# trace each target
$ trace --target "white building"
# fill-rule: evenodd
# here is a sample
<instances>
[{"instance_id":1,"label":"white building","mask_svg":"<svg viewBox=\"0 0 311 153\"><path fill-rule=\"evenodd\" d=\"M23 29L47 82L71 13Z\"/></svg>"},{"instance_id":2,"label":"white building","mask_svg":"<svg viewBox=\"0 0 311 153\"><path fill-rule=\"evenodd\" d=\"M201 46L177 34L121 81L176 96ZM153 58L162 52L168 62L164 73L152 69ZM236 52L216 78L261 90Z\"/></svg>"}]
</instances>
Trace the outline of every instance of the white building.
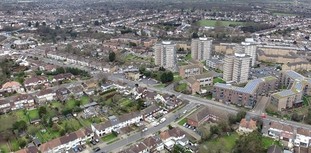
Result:
<instances>
[{"instance_id":1,"label":"white building","mask_svg":"<svg viewBox=\"0 0 311 153\"><path fill-rule=\"evenodd\" d=\"M307 129L301 128L297 128L296 139L295 137L294 144L295 146L308 147L310 146L311 135L311 131Z\"/></svg>"},{"instance_id":2,"label":"white building","mask_svg":"<svg viewBox=\"0 0 311 153\"><path fill-rule=\"evenodd\" d=\"M191 57L196 60L206 60L211 58L212 42L212 40L208 38L204 37L203 37L196 39L192 39L191 46Z\"/></svg>"},{"instance_id":3,"label":"white building","mask_svg":"<svg viewBox=\"0 0 311 153\"><path fill-rule=\"evenodd\" d=\"M257 50L257 46L253 43L251 42L253 41L249 41L247 42L243 42L241 43L244 48L244 50L245 54L251 57L251 66L254 67L256 63ZM247 38L246 40L248 40Z\"/></svg>"},{"instance_id":4,"label":"white building","mask_svg":"<svg viewBox=\"0 0 311 153\"><path fill-rule=\"evenodd\" d=\"M173 69L176 67L177 60L176 49L176 44L173 44L169 41L163 41L162 43L158 44L156 44L154 48L155 50L155 63L156 65L164 67L164 68Z\"/></svg>"}]
</instances>

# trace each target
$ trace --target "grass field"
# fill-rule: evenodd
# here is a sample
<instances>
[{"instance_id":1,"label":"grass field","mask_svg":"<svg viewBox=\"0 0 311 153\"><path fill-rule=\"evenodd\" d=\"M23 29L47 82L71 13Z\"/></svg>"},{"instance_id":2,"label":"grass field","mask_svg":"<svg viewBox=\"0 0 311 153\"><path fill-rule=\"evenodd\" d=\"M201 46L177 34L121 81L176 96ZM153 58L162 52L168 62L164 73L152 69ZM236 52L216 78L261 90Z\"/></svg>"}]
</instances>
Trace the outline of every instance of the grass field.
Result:
<instances>
[{"instance_id":1,"label":"grass field","mask_svg":"<svg viewBox=\"0 0 311 153\"><path fill-rule=\"evenodd\" d=\"M35 110L28 111L27 113L30 120L39 119L39 113L37 109L33 109Z\"/></svg>"},{"instance_id":2,"label":"grass field","mask_svg":"<svg viewBox=\"0 0 311 153\"><path fill-rule=\"evenodd\" d=\"M178 82L182 80L182 77L180 75L176 74L174 74L174 82Z\"/></svg>"},{"instance_id":3,"label":"grass field","mask_svg":"<svg viewBox=\"0 0 311 153\"><path fill-rule=\"evenodd\" d=\"M188 121L186 120L188 119L184 118L182 119L177 123L182 126L184 126L182 125Z\"/></svg>"},{"instance_id":4,"label":"grass field","mask_svg":"<svg viewBox=\"0 0 311 153\"><path fill-rule=\"evenodd\" d=\"M177 92L181 92L186 90L187 88L187 84L186 83L182 83L178 85L175 89Z\"/></svg>"},{"instance_id":5,"label":"grass field","mask_svg":"<svg viewBox=\"0 0 311 153\"><path fill-rule=\"evenodd\" d=\"M89 103L90 98L87 96L83 96L81 99L81 105L84 105Z\"/></svg>"},{"instance_id":6,"label":"grass field","mask_svg":"<svg viewBox=\"0 0 311 153\"><path fill-rule=\"evenodd\" d=\"M4 144L0 144L0 152L3 153L9 153L10 152L8 147L6 143L2 143Z\"/></svg>"},{"instance_id":7,"label":"grass field","mask_svg":"<svg viewBox=\"0 0 311 153\"><path fill-rule=\"evenodd\" d=\"M216 83L226 83L224 80L218 77L216 78L214 78L213 81L214 85Z\"/></svg>"},{"instance_id":8,"label":"grass field","mask_svg":"<svg viewBox=\"0 0 311 153\"><path fill-rule=\"evenodd\" d=\"M265 149L267 149L271 146L275 144L276 145L280 146L280 142L279 141L275 141L274 139L267 137L263 137L262 139L262 143Z\"/></svg>"},{"instance_id":9,"label":"grass field","mask_svg":"<svg viewBox=\"0 0 311 153\"><path fill-rule=\"evenodd\" d=\"M101 141L108 142L118 137L114 134L112 133L110 134L109 134L101 138L103 140Z\"/></svg>"},{"instance_id":10,"label":"grass field","mask_svg":"<svg viewBox=\"0 0 311 153\"><path fill-rule=\"evenodd\" d=\"M166 84L161 84L163 83L156 85L153 87L160 88L165 88L166 86Z\"/></svg>"},{"instance_id":11,"label":"grass field","mask_svg":"<svg viewBox=\"0 0 311 153\"><path fill-rule=\"evenodd\" d=\"M198 20L197 25L202 26L204 26L215 27L217 20L206 20L204 19L199 21ZM221 21L221 22L223 26L236 25L242 25L246 22L227 21Z\"/></svg>"},{"instance_id":12,"label":"grass field","mask_svg":"<svg viewBox=\"0 0 311 153\"><path fill-rule=\"evenodd\" d=\"M296 14L286 13L274 12L273 15L278 16L296 16Z\"/></svg>"},{"instance_id":13,"label":"grass field","mask_svg":"<svg viewBox=\"0 0 311 153\"><path fill-rule=\"evenodd\" d=\"M73 99L71 99L67 101L65 107L68 109L73 109L76 105L76 101Z\"/></svg>"},{"instance_id":14,"label":"grass field","mask_svg":"<svg viewBox=\"0 0 311 153\"><path fill-rule=\"evenodd\" d=\"M19 110L15 112L14 112L16 116L18 121L23 120L27 122L28 123L29 122L28 118L25 114L25 110Z\"/></svg>"},{"instance_id":15,"label":"grass field","mask_svg":"<svg viewBox=\"0 0 311 153\"><path fill-rule=\"evenodd\" d=\"M0 121L1 125L0 128L0 132L4 131L12 127L12 126L15 122L16 121L16 117L15 117L11 115L1 115L0 117Z\"/></svg>"},{"instance_id":16,"label":"grass field","mask_svg":"<svg viewBox=\"0 0 311 153\"><path fill-rule=\"evenodd\" d=\"M205 142L204 145L201 146L200 151L205 152L213 153L214 151L215 153L220 150L221 150L222 153L230 153L234 147L236 142L236 141L239 137L237 133L234 133L228 136L219 137L219 138L209 141Z\"/></svg>"}]
</instances>

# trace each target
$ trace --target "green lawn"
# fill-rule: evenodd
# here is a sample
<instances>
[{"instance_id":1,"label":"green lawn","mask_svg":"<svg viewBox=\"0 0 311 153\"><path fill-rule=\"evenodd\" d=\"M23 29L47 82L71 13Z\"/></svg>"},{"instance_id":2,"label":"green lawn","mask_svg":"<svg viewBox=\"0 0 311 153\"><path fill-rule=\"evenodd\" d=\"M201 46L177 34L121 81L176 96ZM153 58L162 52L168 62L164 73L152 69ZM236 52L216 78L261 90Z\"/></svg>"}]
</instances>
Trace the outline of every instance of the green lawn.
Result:
<instances>
[{"instance_id":1,"label":"green lawn","mask_svg":"<svg viewBox=\"0 0 311 153\"><path fill-rule=\"evenodd\" d=\"M197 25L202 26L206 26L215 27L216 23L218 20L206 20L204 19L199 21L198 20ZM221 21L221 22L223 26L236 25L242 25L246 22L242 22L228 21Z\"/></svg>"},{"instance_id":2,"label":"green lawn","mask_svg":"<svg viewBox=\"0 0 311 153\"><path fill-rule=\"evenodd\" d=\"M55 108L61 109L63 106L63 104L62 103L57 101L53 101L52 103L51 101L51 106Z\"/></svg>"},{"instance_id":3,"label":"green lawn","mask_svg":"<svg viewBox=\"0 0 311 153\"><path fill-rule=\"evenodd\" d=\"M305 106L309 106L309 105L311 101L311 96L304 96L303 99L303 103Z\"/></svg>"},{"instance_id":4,"label":"green lawn","mask_svg":"<svg viewBox=\"0 0 311 153\"><path fill-rule=\"evenodd\" d=\"M182 83L178 85L175 89L177 92L181 92L187 90L187 84L186 83Z\"/></svg>"},{"instance_id":5,"label":"green lawn","mask_svg":"<svg viewBox=\"0 0 311 153\"><path fill-rule=\"evenodd\" d=\"M296 16L296 14L286 13L274 12L273 15L278 16Z\"/></svg>"},{"instance_id":6,"label":"green lawn","mask_svg":"<svg viewBox=\"0 0 311 153\"><path fill-rule=\"evenodd\" d=\"M276 145L280 146L280 142L279 141L275 141L274 139L267 137L263 137L262 139L262 143L265 149L267 149L271 146L275 144Z\"/></svg>"},{"instance_id":7,"label":"green lawn","mask_svg":"<svg viewBox=\"0 0 311 153\"><path fill-rule=\"evenodd\" d=\"M222 78L216 77L218 78L214 78L213 81L214 85L216 83L226 83Z\"/></svg>"},{"instance_id":8,"label":"green lawn","mask_svg":"<svg viewBox=\"0 0 311 153\"><path fill-rule=\"evenodd\" d=\"M182 126L183 126L185 122L186 124L187 120L188 119L184 118L182 119L177 123Z\"/></svg>"},{"instance_id":9,"label":"green lawn","mask_svg":"<svg viewBox=\"0 0 311 153\"><path fill-rule=\"evenodd\" d=\"M61 127L65 128L65 126L66 126L71 129L70 131L72 132L77 130L81 128L82 126L78 120L74 118L71 119L62 121L61 126Z\"/></svg>"},{"instance_id":10,"label":"green lawn","mask_svg":"<svg viewBox=\"0 0 311 153\"><path fill-rule=\"evenodd\" d=\"M73 109L76 105L76 101L73 99L71 99L67 101L65 107L68 109Z\"/></svg>"},{"instance_id":11,"label":"green lawn","mask_svg":"<svg viewBox=\"0 0 311 153\"><path fill-rule=\"evenodd\" d=\"M120 100L120 105L121 107L125 107L129 105L129 104L133 102L129 99L127 98L123 98L125 99Z\"/></svg>"},{"instance_id":12,"label":"green lawn","mask_svg":"<svg viewBox=\"0 0 311 153\"><path fill-rule=\"evenodd\" d=\"M28 114L28 116L30 120L39 119L39 113L37 109L33 109L35 110L31 110L27 112Z\"/></svg>"},{"instance_id":13,"label":"green lawn","mask_svg":"<svg viewBox=\"0 0 311 153\"><path fill-rule=\"evenodd\" d=\"M17 139L15 139L11 141L10 144L11 144L10 148L14 151L18 151L20 149L19 146Z\"/></svg>"},{"instance_id":14,"label":"green lawn","mask_svg":"<svg viewBox=\"0 0 311 153\"><path fill-rule=\"evenodd\" d=\"M28 123L29 122L28 118L25 113L25 110L20 110L13 112L16 116L18 121L19 120L23 120L27 122Z\"/></svg>"},{"instance_id":15,"label":"green lawn","mask_svg":"<svg viewBox=\"0 0 311 153\"><path fill-rule=\"evenodd\" d=\"M9 148L6 143L2 143L4 144L0 144L0 152L3 153L9 153L10 152Z\"/></svg>"},{"instance_id":16,"label":"green lawn","mask_svg":"<svg viewBox=\"0 0 311 153\"><path fill-rule=\"evenodd\" d=\"M237 133L232 133L231 135L227 136L220 137L210 141L205 142L204 145L201 145L205 148L207 148L208 149L204 151L206 152L214 152L220 149L224 153L230 153L234 147L236 142L236 141L239 137ZM205 146L207 147L204 147Z\"/></svg>"},{"instance_id":17,"label":"green lawn","mask_svg":"<svg viewBox=\"0 0 311 153\"><path fill-rule=\"evenodd\" d=\"M185 60L190 60L192 58L191 55L192 54L188 54L185 56Z\"/></svg>"},{"instance_id":18,"label":"green lawn","mask_svg":"<svg viewBox=\"0 0 311 153\"><path fill-rule=\"evenodd\" d=\"M176 74L174 74L174 82L178 82L182 80L182 77L180 75Z\"/></svg>"},{"instance_id":19,"label":"green lawn","mask_svg":"<svg viewBox=\"0 0 311 153\"><path fill-rule=\"evenodd\" d=\"M81 105L84 105L89 103L90 98L87 96L83 96L81 99Z\"/></svg>"},{"instance_id":20,"label":"green lawn","mask_svg":"<svg viewBox=\"0 0 311 153\"><path fill-rule=\"evenodd\" d=\"M101 141L108 142L118 137L114 134L112 133L110 134L109 134L101 138L103 140Z\"/></svg>"},{"instance_id":21,"label":"green lawn","mask_svg":"<svg viewBox=\"0 0 311 153\"><path fill-rule=\"evenodd\" d=\"M59 131L55 131L49 128L46 128L46 132L41 132L41 129L40 131L36 133L36 137L38 137L38 138L41 142L45 142L49 141L53 139L61 136Z\"/></svg>"},{"instance_id":22,"label":"green lawn","mask_svg":"<svg viewBox=\"0 0 311 153\"><path fill-rule=\"evenodd\" d=\"M163 83L156 85L153 87L160 88L165 88L166 86L166 84L161 84Z\"/></svg>"},{"instance_id":23,"label":"green lawn","mask_svg":"<svg viewBox=\"0 0 311 153\"><path fill-rule=\"evenodd\" d=\"M12 127L12 126L15 122L16 121L16 117L12 115L1 115L0 117L0 121L1 125L0 128L0 132L4 131Z\"/></svg>"}]
</instances>

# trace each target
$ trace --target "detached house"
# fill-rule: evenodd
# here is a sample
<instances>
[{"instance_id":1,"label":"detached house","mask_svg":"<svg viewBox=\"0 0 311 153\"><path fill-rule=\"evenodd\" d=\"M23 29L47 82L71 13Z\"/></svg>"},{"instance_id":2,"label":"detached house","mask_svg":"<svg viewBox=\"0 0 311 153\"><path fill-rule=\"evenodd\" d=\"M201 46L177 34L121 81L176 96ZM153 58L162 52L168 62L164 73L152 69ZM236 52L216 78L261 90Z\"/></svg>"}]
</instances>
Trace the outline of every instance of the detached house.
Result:
<instances>
[{"instance_id":1,"label":"detached house","mask_svg":"<svg viewBox=\"0 0 311 153\"><path fill-rule=\"evenodd\" d=\"M66 88L60 88L56 90L56 99L62 102L66 101L70 94L70 91Z\"/></svg>"},{"instance_id":2,"label":"detached house","mask_svg":"<svg viewBox=\"0 0 311 153\"><path fill-rule=\"evenodd\" d=\"M46 90L42 90L36 95L37 101L39 104L44 104L44 103L52 101L56 99L56 93L51 89L44 89Z\"/></svg>"},{"instance_id":3,"label":"detached house","mask_svg":"<svg viewBox=\"0 0 311 153\"><path fill-rule=\"evenodd\" d=\"M58 138L52 140L41 145L40 146L39 148L40 152L45 153L68 152L71 148L72 149L80 145L86 144L87 141L93 138L94 135L92 131L88 129L80 129L80 130L70 133Z\"/></svg>"},{"instance_id":4,"label":"detached house","mask_svg":"<svg viewBox=\"0 0 311 153\"><path fill-rule=\"evenodd\" d=\"M55 75L51 81L51 82L55 83L53 82L62 82L60 81L70 80L74 79L74 75L73 75L70 73L64 73L66 74L61 74Z\"/></svg>"},{"instance_id":5,"label":"detached house","mask_svg":"<svg viewBox=\"0 0 311 153\"><path fill-rule=\"evenodd\" d=\"M82 82L83 90L87 95L93 95L98 87L98 85L97 81L93 80L89 80L91 81L87 81L83 83Z\"/></svg>"},{"instance_id":6,"label":"detached house","mask_svg":"<svg viewBox=\"0 0 311 153\"><path fill-rule=\"evenodd\" d=\"M43 85L48 82L48 79L46 77L40 76L37 76L33 77L25 79L24 84L25 88L29 90L35 89Z\"/></svg>"},{"instance_id":7,"label":"detached house","mask_svg":"<svg viewBox=\"0 0 311 153\"><path fill-rule=\"evenodd\" d=\"M159 137L155 136L151 136L149 137L145 139L144 139L142 143L146 145L145 146L149 149L147 150L152 153L154 152L157 152L163 150L164 150L164 145L162 141Z\"/></svg>"},{"instance_id":8,"label":"detached house","mask_svg":"<svg viewBox=\"0 0 311 153\"><path fill-rule=\"evenodd\" d=\"M82 85L76 85L78 86L74 86L68 87L68 89L75 98L79 98L83 96L84 94Z\"/></svg>"},{"instance_id":9,"label":"detached house","mask_svg":"<svg viewBox=\"0 0 311 153\"><path fill-rule=\"evenodd\" d=\"M240 122L238 132L244 133L248 133L252 132L257 129L256 123L257 123L256 121L252 119L248 116L247 117L242 119Z\"/></svg>"},{"instance_id":10,"label":"detached house","mask_svg":"<svg viewBox=\"0 0 311 153\"><path fill-rule=\"evenodd\" d=\"M166 149L171 150L176 143L180 143L181 145L181 143L188 144L188 138L187 140L185 132L178 128L172 128L174 129L167 130L160 133L160 137L162 140Z\"/></svg>"},{"instance_id":11,"label":"detached house","mask_svg":"<svg viewBox=\"0 0 311 153\"><path fill-rule=\"evenodd\" d=\"M4 84L3 84L1 89L0 90L2 92L9 92L7 93L16 92L24 92L24 89L21 84L15 81L10 81L12 82L7 82Z\"/></svg>"}]
</instances>

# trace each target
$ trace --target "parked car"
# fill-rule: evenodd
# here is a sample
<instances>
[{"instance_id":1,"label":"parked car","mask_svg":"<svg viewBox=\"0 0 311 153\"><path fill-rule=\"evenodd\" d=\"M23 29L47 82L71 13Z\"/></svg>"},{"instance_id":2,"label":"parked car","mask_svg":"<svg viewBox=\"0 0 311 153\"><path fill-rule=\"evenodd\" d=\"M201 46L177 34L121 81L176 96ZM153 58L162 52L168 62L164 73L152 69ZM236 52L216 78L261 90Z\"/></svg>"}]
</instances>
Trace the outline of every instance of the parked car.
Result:
<instances>
[{"instance_id":1,"label":"parked car","mask_svg":"<svg viewBox=\"0 0 311 153\"><path fill-rule=\"evenodd\" d=\"M93 147L93 151L97 152L101 149L98 147L94 148Z\"/></svg>"}]
</instances>

